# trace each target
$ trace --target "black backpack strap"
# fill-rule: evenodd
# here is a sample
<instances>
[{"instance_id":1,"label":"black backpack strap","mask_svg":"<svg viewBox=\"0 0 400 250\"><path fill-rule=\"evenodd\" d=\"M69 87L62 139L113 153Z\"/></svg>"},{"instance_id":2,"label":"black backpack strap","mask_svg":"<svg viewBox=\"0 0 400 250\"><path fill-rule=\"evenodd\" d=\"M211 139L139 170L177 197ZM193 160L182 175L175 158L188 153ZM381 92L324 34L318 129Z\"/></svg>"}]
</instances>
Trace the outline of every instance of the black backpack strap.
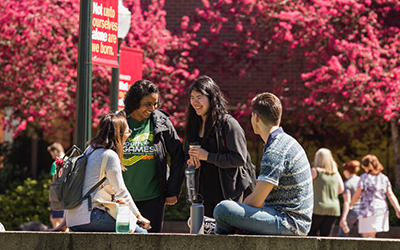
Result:
<instances>
[{"instance_id":1,"label":"black backpack strap","mask_svg":"<svg viewBox=\"0 0 400 250\"><path fill-rule=\"evenodd\" d=\"M82 197L82 200L88 199L88 211L92 211L92 201L91 196L90 194L94 192L97 188L105 182L106 178L105 176L104 178L99 181Z\"/></svg>"}]
</instances>

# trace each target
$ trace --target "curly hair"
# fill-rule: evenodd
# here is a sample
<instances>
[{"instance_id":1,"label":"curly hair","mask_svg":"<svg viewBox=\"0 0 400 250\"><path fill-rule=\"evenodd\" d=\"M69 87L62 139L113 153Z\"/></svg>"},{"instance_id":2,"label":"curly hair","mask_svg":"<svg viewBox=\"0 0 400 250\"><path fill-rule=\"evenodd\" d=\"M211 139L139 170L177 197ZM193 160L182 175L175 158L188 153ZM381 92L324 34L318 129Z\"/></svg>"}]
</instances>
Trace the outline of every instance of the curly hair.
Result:
<instances>
[{"instance_id":1,"label":"curly hair","mask_svg":"<svg viewBox=\"0 0 400 250\"><path fill-rule=\"evenodd\" d=\"M224 96L217 84L208 76L201 76L196 79L190 87L188 93L190 94L193 90L198 92L208 97L210 104L210 108L205 125L205 132L203 140L208 137L211 133L216 132L218 128L222 125L225 119L225 115L228 114L227 107L227 101ZM188 141L194 140L199 132L202 122L202 118L196 114L195 110L189 103L186 114L185 135L185 139Z\"/></svg>"},{"instance_id":2,"label":"curly hair","mask_svg":"<svg viewBox=\"0 0 400 250\"><path fill-rule=\"evenodd\" d=\"M90 140L89 145L96 149L101 148L114 150L118 155L121 162L121 166L122 170L126 170L122 163L123 151L123 139L125 131L128 126L127 121L125 117L125 112L122 111L117 114L113 113L109 113L102 117L100 121L97 135Z\"/></svg>"},{"instance_id":3,"label":"curly hair","mask_svg":"<svg viewBox=\"0 0 400 250\"><path fill-rule=\"evenodd\" d=\"M362 162L361 163L364 168L366 172L372 175L377 175L383 171L384 169L383 165L381 164L376 156L371 154L368 154L362 158Z\"/></svg>"},{"instance_id":4,"label":"curly hair","mask_svg":"<svg viewBox=\"0 0 400 250\"><path fill-rule=\"evenodd\" d=\"M125 107L124 109L127 115L131 114L132 112L140 107L140 102L142 98L146 96L154 93L159 94L159 92L158 88L155 84L148 80L138 80L132 85L126 94L124 99L124 103ZM160 107L162 103L161 102L160 98L158 98L157 108L158 107Z\"/></svg>"}]
</instances>

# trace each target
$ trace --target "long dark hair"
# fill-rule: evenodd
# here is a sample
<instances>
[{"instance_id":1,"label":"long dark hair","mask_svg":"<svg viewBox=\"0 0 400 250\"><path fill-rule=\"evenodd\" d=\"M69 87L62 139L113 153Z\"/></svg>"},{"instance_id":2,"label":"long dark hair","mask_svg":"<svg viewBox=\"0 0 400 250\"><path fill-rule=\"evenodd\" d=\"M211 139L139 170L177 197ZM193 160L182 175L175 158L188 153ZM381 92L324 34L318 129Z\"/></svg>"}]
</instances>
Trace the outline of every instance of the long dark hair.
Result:
<instances>
[{"instance_id":1,"label":"long dark hair","mask_svg":"<svg viewBox=\"0 0 400 250\"><path fill-rule=\"evenodd\" d=\"M130 115L132 112L140 107L140 102L142 98L146 96L154 93L159 94L159 92L158 88L155 84L148 80L138 80L132 85L126 94L124 100L124 102L126 115ZM160 97L158 99L157 107L160 107L162 103Z\"/></svg>"},{"instance_id":2,"label":"long dark hair","mask_svg":"<svg viewBox=\"0 0 400 250\"><path fill-rule=\"evenodd\" d=\"M96 149L101 148L114 150L117 153L121 163L121 167L124 171L126 168L122 165L123 149L123 140L124 134L128 125L125 117L125 113L122 111L117 114L113 113L106 114L105 116L101 118L99 125L98 132L96 136L90 140L89 145Z\"/></svg>"},{"instance_id":3,"label":"long dark hair","mask_svg":"<svg viewBox=\"0 0 400 250\"><path fill-rule=\"evenodd\" d=\"M217 131L217 129L221 127L225 119L226 114L228 114L227 107L227 101L224 96L217 84L208 76L202 76L197 78L189 88L188 92L189 96L193 90L198 92L208 97L210 104L209 113L205 125L205 131L203 139L207 138L210 134ZM185 140L190 141L194 140L197 136L200 130L202 123L202 118L196 114L195 110L189 102L186 114L185 135Z\"/></svg>"}]
</instances>

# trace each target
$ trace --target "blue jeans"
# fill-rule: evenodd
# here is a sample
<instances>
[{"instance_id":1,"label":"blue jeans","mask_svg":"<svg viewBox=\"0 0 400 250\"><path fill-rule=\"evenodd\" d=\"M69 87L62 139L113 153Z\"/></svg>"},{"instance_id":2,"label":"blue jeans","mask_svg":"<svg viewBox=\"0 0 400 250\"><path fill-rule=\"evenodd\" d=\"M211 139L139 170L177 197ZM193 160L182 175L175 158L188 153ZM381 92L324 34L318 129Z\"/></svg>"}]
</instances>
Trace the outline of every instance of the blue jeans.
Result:
<instances>
[{"instance_id":1,"label":"blue jeans","mask_svg":"<svg viewBox=\"0 0 400 250\"><path fill-rule=\"evenodd\" d=\"M237 232L253 234L270 235L296 235L283 225L282 220L283 216L281 212L277 211L269 206L265 206L262 208L257 208L233 201L229 200L224 200L217 205L214 211L214 217L216 221L216 233L221 234L229 234Z\"/></svg>"},{"instance_id":2,"label":"blue jeans","mask_svg":"<svg viewBox=\"0 0 400 250\"><path fill-rule=\"evenodd\" d=\"M94 208L91 213L91 222L87 224L75 226L71 227L70 229L75 232L115 232L116 224L116 220L107 212L103 210L96 208ZM147 230L143 228L138 225L136 225L136 227L135 232L140 233L147 233Z\"/></svg>"},{"instance_id":3,"label":"blue jeans","mask_svg":"<svg viewBox=\"0 0 400 250\"><path fill-rule=\"evenodd\" d=\"M349 210L349 212L346 219L347 221L348 226L350 230L354 227L358 220L357 218L358 216L358 209L352 209L354 210ZM349 233L344 233L341 227L339 227L338 237L348 237Z\"/></svg>"}]
</instances>

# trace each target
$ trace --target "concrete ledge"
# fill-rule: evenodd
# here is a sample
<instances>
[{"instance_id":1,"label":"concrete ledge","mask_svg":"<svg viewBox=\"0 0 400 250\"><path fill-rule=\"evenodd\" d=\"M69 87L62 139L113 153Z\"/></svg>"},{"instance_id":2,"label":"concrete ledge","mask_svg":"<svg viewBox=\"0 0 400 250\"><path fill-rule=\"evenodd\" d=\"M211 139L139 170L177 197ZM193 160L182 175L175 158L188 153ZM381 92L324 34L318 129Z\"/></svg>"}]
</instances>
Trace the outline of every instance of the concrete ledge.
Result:
<instances>
[{"instance_id":1,"label":"concrete ledge","mask_svg":"<svg viewBox=\"0 0 400 250\"><path fill-rule=\"evenodd\" d=\"M22 249L39 250L70 250L105 249L109 250L136 249L153 249L160 250L175 249L179 250L202 249L212 249L235 250L252 249L250 250L263 249L283 250L300 249L315 249L344 250L354 249L373 250L379 249L392 250L396 250L400 249L400 240L396 239L376 239L321 237L300 237L241 235L218 236L212 235L170 234L129 234L107 233L88 233L32 232L7 231L0 233L0 249L5 250L18 250Z\"/></svg>"}]
</instances>

